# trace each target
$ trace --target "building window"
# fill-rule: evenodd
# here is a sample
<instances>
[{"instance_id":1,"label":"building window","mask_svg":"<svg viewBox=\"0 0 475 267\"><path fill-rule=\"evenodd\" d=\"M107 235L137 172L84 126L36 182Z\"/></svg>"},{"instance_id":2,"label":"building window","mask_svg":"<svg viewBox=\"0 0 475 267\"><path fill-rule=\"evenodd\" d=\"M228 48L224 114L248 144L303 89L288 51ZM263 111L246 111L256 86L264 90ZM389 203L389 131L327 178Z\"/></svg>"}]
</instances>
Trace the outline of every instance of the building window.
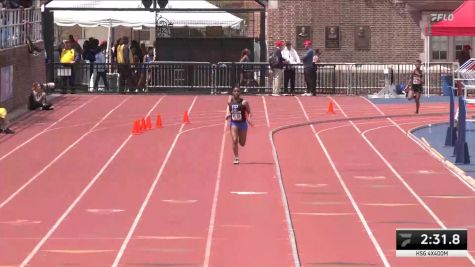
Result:
<instances>
[{"instance_id":1,"label":"building window","mask_svg":"<svg viewBox=\"0 0 475 267\"><path fill-rule=\"evenodd\" d=\"M449 41L448 37L442 37L431 37L431 50L432 60L447 60L448 58L448 51Z\"/></svg>"},{"instance_id":2,"label":"building window","mask_svg":"<svg viewBox=\"0 0 475 267\"><path fill-rule=\"evenodd\" d=\"M455 52L456 58L458 61L461 52L462 52L464 46L467 45L471 45L472 41L472 38L467 36L463 36L461 37L455 37Z\"/></svg>"}]
</instances>

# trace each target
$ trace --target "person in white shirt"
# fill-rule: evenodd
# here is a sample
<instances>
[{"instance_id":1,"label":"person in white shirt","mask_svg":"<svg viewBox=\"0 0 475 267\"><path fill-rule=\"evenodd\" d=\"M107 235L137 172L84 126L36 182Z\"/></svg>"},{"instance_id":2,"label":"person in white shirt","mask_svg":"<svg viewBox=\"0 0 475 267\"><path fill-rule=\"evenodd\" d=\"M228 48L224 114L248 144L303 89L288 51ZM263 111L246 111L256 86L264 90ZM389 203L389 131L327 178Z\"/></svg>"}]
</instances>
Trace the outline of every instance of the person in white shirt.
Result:
<instances>
[{"instance_id":1,"label":"person in white shirt","mask_svg":"<svg viewBox=\"0 0 475 267\"><path fill-rule=\"evenodd\" d=\"M295 64L300 64L300 60L299 56L296 51L292 46L291 42L287 42L285 47L283 51L282 52L282 57L289 63L285 66L284 77L284 89L285 93L290 93L288 94L293 95L295 90L295 79L296 75L295 68ZM290 80L290 91L288 91L288 86Z\"/></svg>"},{"instance_id":2,"label":"person in white shirt","mask_svg":"<svg viewBox=\"0 0 475 267\"><path fill-rule=\"evenodd\" d=\"M107 46L107 42L103 42L99 47L99 50L95 56L95 64L97 72L97 75L94 81L94 90L98 89L99 78L103 78L102 79L104 83L105 89L107 91L109 90L109 86L107 78L107 67L104 52Z\"/></svg>"}]
</instances>

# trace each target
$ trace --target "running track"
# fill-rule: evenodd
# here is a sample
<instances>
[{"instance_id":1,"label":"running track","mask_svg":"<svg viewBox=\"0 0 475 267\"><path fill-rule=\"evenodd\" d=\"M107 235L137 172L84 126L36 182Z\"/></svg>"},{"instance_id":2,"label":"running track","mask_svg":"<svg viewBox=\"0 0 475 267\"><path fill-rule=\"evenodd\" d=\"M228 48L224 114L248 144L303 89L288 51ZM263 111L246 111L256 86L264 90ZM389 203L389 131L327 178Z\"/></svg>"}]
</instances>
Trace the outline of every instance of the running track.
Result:
<instances>
[{"instance_id":1,"label":"running track","mask_svg":"<svg viewBox=\"0 0 475 267\"><path fill-rule=\"evenodd\" d=\"M233 166L229 135L224 121L226 96L94 96L76 95L60 98L54 112L34 112L15 121L16 136L0 136L0 266L198 266L235 267L321 266L473 266L475 214L475 192L408 136L406 132L413 128L447 120L447 105L442 103L423 104L421 116L412 116L414 105L375 105L360 97L246 97L251 104L255 127L250 129L246 148L240 150L242 165ZM411 259L395 257L395 228L452 228L469 228L470 258ZM165 127L136 136L130 134L132 120L149 115L161 115ZM335 101L336 115L326 114L329 100ZM191 124L180 123L184 110L189 112Z\"/></svg>"}]
</instances>

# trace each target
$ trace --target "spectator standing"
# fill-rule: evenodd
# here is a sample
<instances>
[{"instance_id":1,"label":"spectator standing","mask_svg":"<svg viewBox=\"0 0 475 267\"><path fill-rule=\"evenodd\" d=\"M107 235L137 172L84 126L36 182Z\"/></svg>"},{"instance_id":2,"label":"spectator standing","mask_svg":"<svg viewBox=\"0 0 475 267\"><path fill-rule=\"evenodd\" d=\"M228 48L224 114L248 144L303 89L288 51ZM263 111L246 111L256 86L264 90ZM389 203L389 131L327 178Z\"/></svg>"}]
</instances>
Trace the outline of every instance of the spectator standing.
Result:
<instances>
[{"instance_id":1,"label":"spectator standing","mask_svg":"<svg viewBox=\"0 0 475 267\"><path fill-rule=\"evenodd\" d=\"M249 58L250 53L249 49L246 48L242 50L241 55L239 62L241 63L245 63L242 65L240 65L240 80L239 84L242 86L247 86L249 85L249 81L246 76L246 73L248 68L249 67L245 64L250 62L250 56ZM246 88L245 91L246 93Z\"/></svg>"},{"instance_id":2,"label":"spectator standing","mask_svg":"<svg viewBox=\"0 0 475 267\"><path fill-rule=\"evenodd\" d=\"M102 78L105 88L106 92L107 91L109 90L109 86L107 78L107 66L104 64L106 63L105 56L105 49L107 48L107 44L105 42L100 45L98 53L95 56L95 61L97 68L97 76L95 77L94 84L94 90L98 89L99 78Z\"/></svg>"},{"instance_id":3,"label":"spectator standing","mask_svg":"<svg viewBox=\"0 0 475 267\"><path fill-rule=\"evenodd\" d=\"M146 83L147 85L151 85L152 71L145 65L154 62L154 48L149 46L147 54L145 55L143 60L145 68L146 68Z\"/></svg>"},{"instance_id":4,"label":"spectator standing","mask_svg":"<svg viewBox=\"0 0 475 267\"><path fill-rule=\"evenodd\" d=\"M62 93L64 94L66 93L66 89L65 85L70 86L71 86L71 93L75 93L74 84L74 77L73 64L79 61L80 57L76 50L72 48L70 42L66 41L60 57L60 62L62 63L62 67L65 73L63 73L63 86Z\"/></svg>"},{"instance_id":5,"label":"spectator standing","mask_svg":"<svg viewBox=\"0 0 475 267\"><path fill-rule=\"evenodd\" d=\"M129 49L129 41L128 37L123 37L121 43L118 47L117 52L117 59L119 75L119 91L123 93L127 90L130 85L131 73L131 68L130 64L134 61L132 60L131 59L131 55L132 56Z\"/></svg>"},{"instance_id":6,"label":"spectator standing","mask_svg":"<svg viewBox=\"0 0 475 267\"><path fill-rule=\"evenodd\" d=\"M316 95L316 74L315 69L313 63L314 51L311 46L312 46L312 42L309 40L305 40L304 42L304 46L307 50L305 54L302 59L304 67L304 72L305 80L307 87L307 92L303 95L305 96Z\"/></svg>"},{"instance_id":7,"label":"spectator standing","mask_svg":"<svg viewBox=\"0 0 475 267\"><path fill-rule=\"evenodd\" d=\"M140 49L142 53L143 57L144 56L147 54L147 49L145 43L141 43L140 45ZM142 57L141 60L142 62Z\"/></svg>"},{"instance_id":8,"label":"spectator standing","mask_svg":"<svg viewBox=\"0 0 475 267\"><path fill-rule=\"evenodd\" d=\"M122 38L119 38L116 42L116 43L112 49L112 52L113 62L116 63L118 62L117 59L118 48L122 41Z\"/></svg>"},{"instance_id":9,"label":"spectator standing","mask_svg":"<svg viewBox=\"0 0 475 267\"><path fill-rule=\"evenodd\" d=\"M283 70L283 66L288 62L284 60L282 56L282 49L284 45L283 41L279 41L275 42L275 47L276 47L272 55L270 64L273 74L273 96L278 96L280 95L281 83Z\"/></svg>"},{"instance_id":10,"label":"spectator standing","mask_svg":"<svg viewBox=\"0 0 475 267\"><path fill-rule=\"evenodd\" d=\"M83 51L81 47L78 42L74 39L73 35L69 35L69 41L71 48L73 48L76 52L77 54L82 55L83 53Z\"/></svg>"},{"instance_id":11,"label":"spectator standing","mask_svg":"<svg viewBox=\"0 0 475 267\"><path fill-rule=\"evenodd\" d=\"M93 45L91 41L89 40L85 40L83 46L83 51L82 58L85 60L89 61L89 77L90 79L93 74L94 70L95 54L93 50Z\"/></svg>"},{"instance_id":12,"label":"spectator standing","mask_svg":"<svg viewBox=\"0 0 475 267\"><path fill-rule=\"evenodd\" d=\"M291 42L287 41L289 42L286 42L286 46L282 52L282 58L288 62L285 66L284 75L284 92L293 95L295 90L295 81L296 75L295 64L300 64L300 59L297 53L297 52L292 46ZM290 81L290 92L288 89L288 85Z\"/></svg>"}]
</instances>

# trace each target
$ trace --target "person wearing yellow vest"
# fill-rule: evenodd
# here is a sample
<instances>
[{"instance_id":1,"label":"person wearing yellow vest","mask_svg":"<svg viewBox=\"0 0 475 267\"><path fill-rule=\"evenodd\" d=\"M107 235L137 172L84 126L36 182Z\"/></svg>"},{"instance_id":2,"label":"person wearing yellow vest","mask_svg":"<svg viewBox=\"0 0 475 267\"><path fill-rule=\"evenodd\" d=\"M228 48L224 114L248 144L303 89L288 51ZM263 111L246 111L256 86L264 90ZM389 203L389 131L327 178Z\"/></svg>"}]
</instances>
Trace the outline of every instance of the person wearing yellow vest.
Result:
<instances>
[{"instance_id":1,"label":"person wearing yellow vest","mask_svg":"<svg viewBox=\"0 0 475 267\"><path fill-rule=\"evenodd\" d=\"M131 67L130 65L133 60L131 60L131 55L128 44L129 44L129 37L123 37L122 40L117 49L117 59L119 75L119 92L123 93L127 87L129 87L131 83Z\"/></svg>"},{"instance_id":2,"label":"person wearing yellow vest","mask_svg":"<svg viewBox=\"0 0 475 267\"><path fill-rule=\"evenodd\" d=\"M15 132L9 128L8 129L9 122L7 118L7 112L6 108L0 107L0 133L9 134L14 134Z\"/></svg>"},{"instance_id":3,"label":"person wearing yellow vest","mask_svg":"<svg viewBox=\"0 0 475 267\"><path fill-rule=\"evenodd\" d=\"M60 62L62 63L62 67L69 72L70 72L70 76L63 76L63 85L62 92L64 95L67 91L66 92L67 87L71 86L71 93L75 93L74 84L74 73L73 64L77 62L79 59L79 54L76 50L71 47L71 45L70 41L66 41L60 57Z\"/></svg>"}]
</instances>

